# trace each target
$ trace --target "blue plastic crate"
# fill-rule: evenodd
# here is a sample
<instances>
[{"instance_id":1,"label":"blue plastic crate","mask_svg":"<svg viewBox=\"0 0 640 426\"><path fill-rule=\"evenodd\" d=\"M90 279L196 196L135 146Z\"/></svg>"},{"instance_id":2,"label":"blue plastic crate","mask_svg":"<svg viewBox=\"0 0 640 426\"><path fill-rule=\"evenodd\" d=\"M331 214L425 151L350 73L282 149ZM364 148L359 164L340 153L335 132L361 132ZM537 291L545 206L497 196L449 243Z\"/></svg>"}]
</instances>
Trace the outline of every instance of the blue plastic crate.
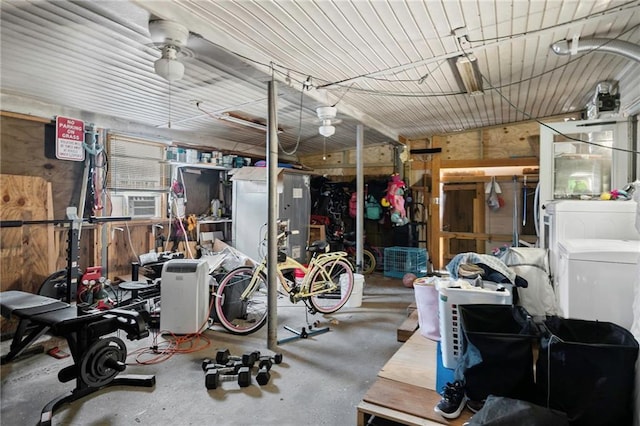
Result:
<instances>
[{"instance_id":1,"label":"blue plastic crate","mask_svg":"<svg viewBox=\"0 0 640 426\"><path fill-rule=\"evenodd\" d=\"M407 273L412 273L419 277L424 277L427 273L427 267L428 257L426 249L422 248L404 247L390 247L384 249L384 276L398 278L402 278Z\"/></svg>"}]
</instances>

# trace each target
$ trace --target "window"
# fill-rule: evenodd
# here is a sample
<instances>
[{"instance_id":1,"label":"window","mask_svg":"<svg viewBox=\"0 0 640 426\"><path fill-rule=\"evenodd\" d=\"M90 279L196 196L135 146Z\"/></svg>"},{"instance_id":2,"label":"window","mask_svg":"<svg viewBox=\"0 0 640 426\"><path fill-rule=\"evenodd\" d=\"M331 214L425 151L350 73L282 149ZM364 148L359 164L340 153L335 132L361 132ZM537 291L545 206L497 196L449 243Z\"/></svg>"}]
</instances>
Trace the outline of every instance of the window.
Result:
<instances>
[{"instance_id":1,"label":"window","mask_svg":"<svg viewBox=\"0 0 640 426\"><path fill-rule=\"evenodd\" d=\"M109 134L107 138L108 144L109 167L107 181L107 188L113 191L129 191L133 190L150 191L168 191L167 165L163 162L164 158L165 145L160 143L117 134Z\"/></svg>"}]
</instances>

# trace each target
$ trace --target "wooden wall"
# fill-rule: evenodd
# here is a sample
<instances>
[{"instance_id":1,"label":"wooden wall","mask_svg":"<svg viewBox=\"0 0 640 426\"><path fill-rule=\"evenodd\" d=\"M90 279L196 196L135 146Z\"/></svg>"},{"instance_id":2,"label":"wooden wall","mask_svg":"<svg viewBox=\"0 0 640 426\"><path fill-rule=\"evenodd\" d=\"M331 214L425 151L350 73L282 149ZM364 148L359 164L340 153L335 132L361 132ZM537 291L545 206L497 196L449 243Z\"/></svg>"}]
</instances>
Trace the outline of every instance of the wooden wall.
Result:
<instances>
[{"instance_id":1,"label":"wooden wall","mask_svg":"<svg viewBox=\"0 0 640 426\"><path fill-rule=\"evenodd\" d=\"M540 124L536 121L525 121L517 123L488 127L461 132L433 136L433 146L442 148L441 158L443 162L465 160L489 160L527 158L532 157L539 158L539 133ZM579 114L569 114L565 115L550 117L543 120L545 122L558 122L568 118L579 118Z\"/></svg>"},{"instance_id":2,"label":"wooden wall","mask_svg":"<svg viewBox=\"0 0 640 426\"><path fill-rule=\"evenodd\" d=\"M299 161L305 166L312 168L315 173L326 176L337 181L344 180L344 177L356 177L357 153L355 149L342 151L327 153L324 160L322 154L302 156ZM390 175L395 172L400 172L394 168L394 148L390 145L382 145L363 149L363 161L364 167L363 174L366 176Z\"/></svg>"},{"instance_id":3,"label":"wooden wall","mask_svg":"<svg viewBox=\"0 0 640 426\"><path fill-rule=\"evenodd\" d=\"M0 171L2 175L0 187L2 192L0 220L39 220L66 219L66 207L78 205L84 163L51 159L45 157L45 126L50 120L29 118L3 113L0 117ZM27 225L19 228L4 228L0 230L0 236L2 248L2 274L0 278L0 286L1 290L20 289L36 293L45 278L65 265L66 230L50 225Z\"/></svg>"},{"instance_id":4,"label":"wooden wall","mask_svg":"<svg viewBox=\"0 0 640 426\"><path fill-rule=\"evenodd\" d=\"M539 166L539 123L535 121L527 121L511 124L484 128L449 134L432 136L433 148L442 147L442 153L431 157L431 182L434 189L431 201L431 210L440 213L431 215L431 221L429 227L429 252L435 267L440 268L445 266L449 258L458 252L452 242L467 249L470 245L455 243L455 239L467 239L475 241L478 253L510 242L513 234L513 207L515 195L522 196L522 176L526 171L530 177L529 184L537 182L538 176L536 170ZM468 201L458 206L447 206L448 209L464 209L473 211L474 232L470 233L459 232L454 235L444 228L442 220L444 193L439 190L442 183L483 185L490 179L490 175L500 175L499 169L520 168L518 183L519 187L514 191L510 176L501 178L505 189L504 197L506 206L497 212L490 211L484 202L484 195L480 189L472 205ZM529 235L532 231L532 222L529 218L527 226L521 228L526 240L535 242L535 235ZM579 118L578 113L544 119L545 122L557 122L567 118ZM491 168L490 174L477 176L475 171L464 171L472 168ZM528 200L528 210L532 208L532 200ZM449 175L447 169L458 169ZM523 199L519 198L519 206L523 204ZM522 222L521 215L518 222Z\"/></svg>"},{"instance_id":5,"label":"wooden wall","mask_svg":"<svg viewBox=\"0 0 640 426\"><path fill-rule=\"evenodd\" d=\"M35 121L12 116L8 116L3 113L0 117L0 173L5 174L39 177L52 185L53 219L66 219L66 207L79 205L84 163L80 162L52 159L45 157L45 124L49 121L43 120Z\"/></svg>"},{"instance_id":6,"label":"wooden wall","mask_svg":"<svg viewBox=\"0 0 640 426\"><path fill-rule=\"evenodd\" d=\"M49 120L18 116L3 112L0 118L0 188L2 195L0 202L0 220L43 220L66 219L66 207L79 205L84 167L84 162L65 161L47 158L45 154L45 126ZM36 293L44 280L51 274L66 267L68 227L48 225L26 225L18 228L0 228L0 290L18 289L29 292ZM101 265L101 225L82 225L81 239L79 245L79 267L83 270L88 266ZM129 263L128 250L113 251L115 260L122 254ZM148 250L149 239L144 237L144 246L135 247L139 252ZM151 229L148 224L144 229Z\"/></svg>"},{"instance_id":7,"label":"wooden wall","mask_svg":"<svg viewBox=\"0 0 640 426\"><path fill-rule=\"evenodd\" d=\"M40 285L55 267L55 257L52 252L54 241L53 225L27 225L18 227L0 228L0 254L2 261L0 268L1 277L0 290L24 290L36 293ZM0 178L0 189L2 196L0 200L0 218L4 221L31 221L50 220L52 216L50 200L51 187L45 180L39 177L30 177L2 174Z\"/></svg>"},{"instance_id":8,"label":"wooden wall","mask_svg":"<svg viewBox=\"0 0 640 426\"><path fill-rule=\"evenodd\" d=\"M45 127L51 120L2 112L0 116L0 188L3 197L0 206L0 220L66 219L66 207L79 205L83 183L84 162L66 161L48 158L45 154ZM0 228L0 252L2 256L0 268L0 290L18 289L36 293L44 280L51 274L66 267L68 228L63 226L30 225L19 228ZM155 242L152 237L152 224L161 224L165 228L157 231L168 237L168 219L156 220L137 220L99 224L83 223L79 248L79 266L81 270L103 264L102 253L107 252L108 278L130 275L132 261L136 261L139 255L154 249ZM202 214L209 209L211 198L220 197L220 177L218 171L205 171L201 173L184 173L188 194L187 213ZM91 215L89 210L83 217Z\"/></svg>"}]
</instances>

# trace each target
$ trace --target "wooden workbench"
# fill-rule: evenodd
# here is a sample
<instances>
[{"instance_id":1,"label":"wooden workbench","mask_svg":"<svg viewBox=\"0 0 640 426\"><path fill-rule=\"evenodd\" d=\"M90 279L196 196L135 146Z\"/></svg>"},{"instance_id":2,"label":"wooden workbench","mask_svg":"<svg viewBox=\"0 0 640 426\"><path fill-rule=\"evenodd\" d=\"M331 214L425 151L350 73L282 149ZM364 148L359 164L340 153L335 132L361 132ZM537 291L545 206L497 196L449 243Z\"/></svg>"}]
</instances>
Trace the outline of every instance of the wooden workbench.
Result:
<instances>
[{"instance_id":1,"label":"wooden workbench","mask_svg":"<svg viewBox=\"0 0 640 426\"><path fill-rule=\"evenodd\" d=\"M435 390L437 366L436 356L437 344L416 332L407 340L383 367L378 374L378 378L367 392L357 408L357 426L365 426L369 417L374 416L413 426L440 425L461 425L470 418L472 414L466 407L457 419L447 420L432 410L442 398Z\"/></svg>"}]
</instances>

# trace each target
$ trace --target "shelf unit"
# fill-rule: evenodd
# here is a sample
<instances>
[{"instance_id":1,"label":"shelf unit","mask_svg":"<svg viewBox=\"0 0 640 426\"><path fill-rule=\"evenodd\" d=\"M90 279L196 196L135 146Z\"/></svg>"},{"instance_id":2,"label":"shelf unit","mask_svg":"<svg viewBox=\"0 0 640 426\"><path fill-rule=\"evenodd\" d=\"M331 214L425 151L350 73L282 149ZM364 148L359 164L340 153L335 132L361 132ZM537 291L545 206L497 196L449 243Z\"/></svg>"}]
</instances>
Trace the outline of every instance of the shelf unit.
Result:
<instances>
[{"instance_id":1,"label":"shelf unit","mask_svg":"<svg viewBox=\"0 0 640 426\"><path fill-rule=\"evenodd\" d=\"M226 217L230 212L223 217L202 216L202 212L209 206L211 199L203 200L202 194L197 193L194 195L193 188L186 188L187 202L186 215L195 214L199 216L196 226L196 241L200 241L201 234L206 230L217 231L222 231L224 236L224 241L231 241L232 227L232 218ZM212 191L216 196L210 198L223 199L225 208L230 209L232 205L232 192L231 187L223 184L227 179L229 170L233 170L233 168L210 163L188 163L171 161L166 163L170 168L171 181L180 180L184 177L180 175L180 170L209 171L218 171L217 183L212 184L218 186L217 190ZM200 208L196 211L189 211L189 200L195 197L200 197L197 204ZM207 203L205 207L205 200Z\"/></svg>"}]
</instances>

